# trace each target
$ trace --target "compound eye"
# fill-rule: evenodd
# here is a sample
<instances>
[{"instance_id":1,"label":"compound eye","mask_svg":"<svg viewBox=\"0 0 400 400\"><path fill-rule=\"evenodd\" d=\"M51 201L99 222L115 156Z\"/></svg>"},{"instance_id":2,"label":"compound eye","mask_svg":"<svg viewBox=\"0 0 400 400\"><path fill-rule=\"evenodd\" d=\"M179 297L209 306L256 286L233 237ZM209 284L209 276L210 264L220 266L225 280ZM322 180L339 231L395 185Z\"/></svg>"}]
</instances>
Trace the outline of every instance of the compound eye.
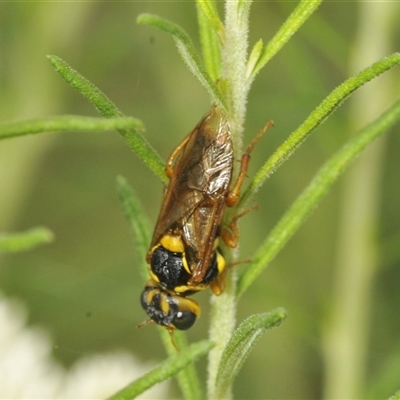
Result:
<instances>
[{"instance_id":1,"label":"compound eye","mask_svg":"<svg viewBox=\"0 0 400 400\"><path fill-rule=\"evenodd\" d=\"M192 327L195 322L196 322L197 316L194 312L188 311L178 311L172 322L176 329L182 330L186 330Z\"/></svg>"}]
</instances>

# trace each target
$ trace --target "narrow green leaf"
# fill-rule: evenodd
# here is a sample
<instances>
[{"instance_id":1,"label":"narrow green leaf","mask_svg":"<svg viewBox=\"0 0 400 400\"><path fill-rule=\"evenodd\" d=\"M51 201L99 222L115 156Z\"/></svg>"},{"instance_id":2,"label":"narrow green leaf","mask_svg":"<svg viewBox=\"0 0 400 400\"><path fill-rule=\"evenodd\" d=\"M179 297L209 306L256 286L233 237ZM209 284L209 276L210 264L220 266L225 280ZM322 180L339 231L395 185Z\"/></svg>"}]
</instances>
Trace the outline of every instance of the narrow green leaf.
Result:
<instances>
[{"instance_id":1,"label":"narrow green leaf","mask_svg":"<svg viewBox=\"0 0 400 400\"><path fill-rule=\"evenodd\" d=\"M304 24L301 34L303 39L306 39L333 67L338 69L339 72L346 75L348 70L348 56L349 48L348 37L345 32L339 30L331 23L330 19L325 17L322 13L313 13L310 23ZM290 13L293 7L292 3L288 2L280 2L277 4L280 12L285 14ZM306 51L304 52L304 56L310 61Z\"/></svg>"},{"instance_id":2,"label":"narrow green leaf","mask_svg":"<svg viewBox=\"0 0 400 400\"><path fill-rule=\"evenodd\" d=\"M149 372L137 380L133 382L117 393L109 398L109 400L126 400L134 398L156 384L165 380L177 374L181 370L191 363L196 361L207 353L212 348L213 344L205 340L191 345L186 349L172 356Z\"/></svg>"},{"instance_id":3,"label":"narrow green leaf","mask_svg":"<svg viewBox=\"0 0 400 400\"><path fill-rule=\"evenodd\" d=\"M84 131L102 131L118 129L127 129L131 128L136 129L143 129L142 123L138 120L134 118L128 117L108 118L110 119L77 116L73 115L65 115L59 116L24 121L4 123L0 124L0 139L9 138L13 137L46 132Z\"/></svg>"},{"instance_id":4,"label":"narrow green leaf","mask_svg":"<svg viewBox=\"0 0 400 400\"><path fill-rule=\"evenodd\" d=\"M141 266L140 270L144 281L148 281L149 277L147 264L145 260L147 252L149 248L151 239L151 231L150 224L146 217L142 206L136 194L125 178L121 176L117 176L117 192L124 211L125 216L129 224L133 234L134 240L139 257Z\"/></svg>"},{"instance_id":5,"label":"narrow green leaf","mask_svg":"<svg viewBox=\"0 0 400 400\"><path fill-rule=\"evenodd\" d=\"M220 40L223 40L224 30L224 26L219 16L214 0L210 0L206 1L202 0L196 0L196 5L197 3L198 8L206 18L208 22L208 26L214 31L216 35L220 37Z\"/></svg>"},{"instance_id":6,"label":"narrow green leaf","mask_svg":"<svg viewBox=\"0 0 400 400\"><path fill-rule=\"evenodd\" d=\"M322 0L302 0L269 43L265 47L258 61L249 75L249 85L250 85L255 76L278 51L287 43L290 38L301 26L319 6Z\"/></svg>"},{"instance_id":7,"label":"narrow green leaf","mask_svg":"<svg viewBox=\"0 0 400 400\"><path fill-rule=\"evenodd\" d=\"M107 118L112 117L123 117L124 115L108 97L92 83L75 70L59 57L52 55L47 56L55 70L61 75L63 79L76 89L93 104L100 113Z\"/></svg>"},{"instance_id":8,"label":"narrow green leaf","mask_svg":"<svg viewBox=\"0 0 400 400\"><path fill-rule=\"evenodd\" d=\"M220 79L221 73L221 64L220 45L223 41L224 33L224 26L219 18L217 10L213 1L208 1L196 0L197 6L198 20L200 31L200 36L203 58L205 67L213 81Z\"/></svg>"},{"instance_id":9,"label":"narrow green leaf","mask_svg":"<svg viewBox=\"0 0 400 400\"><path fill-rule=\"evenodd\" d=\"M253 47L248 60L246 70L246 78L248 79L251 75L262 53L264 44L262 39L259 39Z\"/></svg>"},{"instance_id":10,"label":"narrow green leaf","mask_svg":"<svg viewBox=\"0 0 400 400\"><path fill-rule=\"evenodd\" d=\"M279 326L285 320L287 315L284 309L280 308L268 313L252 315L243 322L234 332L229 342L224 350L216 380L217 395L216 397L220 399L227 398L235 376L236 376L257 340L258 340L265 331Z\"/></svg>"},{"instance_id":11,"label":"narrow green leaf","mask_svg":"<svg viewBox=\"0 0 400 400\"><path fill-rule=\"evenodd\" d=\"M348 79L330 93L323 101L310 115L297 130L292 133L289 137L272 155L256 174L249 185L244 192L240 201L240 205L242 208L247 201L261 186L264 182L284 161L290 157L293 153L310 134L357 89L369 81L398 64L400 63L400 53L395 53L373 64L355 76Z\"/></svg>"},{"instance_id":12,"label":"narrow green leaf","mask_svg":"<svg viewBox=\"0 0 400 400\"><path fill-rule=\"evenodd\" d=\"M52 65L55 69L70 85L76 89L93 104L100 113L106 118L117 117L124 117L123 113L108 98L104 93L100 91L97 87L76 71L70 67L67 63L57 56L48 56ZM164 164L161 158L137 129L130 128L128 129L118 129L118 131L124 138L130 147L143 162L165 183L168 182L164 172Z\"/></svg>"},{"instance_id":13,"label":"narrow green leaf","mask_svg":"<svg viewBox=\"0 0 400 400\"><path fill-rule=\"evenodd\" d=\"M6 234L4 233L0 234L0 252L20 252L30 250L34 248L44 244L51 243L54 239L54 234L48 229L44 227L37 227L20 233Z\"/></svg>"},{"instance_id":14,"label":"narrow green leaf","mask_svg":"<svg viewBox=\"0 0 400 400\"><path fill-rule=\"evenodd\" d=\"M350 163L366 146L396 123L400 116L400 99L383 114L372 123L359 132L356 136L351 139L333 156L329 159L319 171L308 186L297 199L273 229L252 259L251 265L243 270L242 274L239 278L237 294L241 295L259 275L267 265L287 242L305 220L310 213L328 191L332 185L344 170L348 167Z\"/></svg>"},{"instance_id":15,"label":"narrow green leaf","mask_svg":"<svg viewBox=\"0 0 400 400\"><path fill-rule=\"evenodd\" d=\"M178 49L183 59L191 71L205 88L212 98L214 102L224 108L226 108L224 99L223 99L222 95L211 77L202 64L195 50L190 38L182 28L172 22L151 14L141 14L137 19L138 23L154 26L168 33L172 34Z\"/></svg>"}]
</instances>

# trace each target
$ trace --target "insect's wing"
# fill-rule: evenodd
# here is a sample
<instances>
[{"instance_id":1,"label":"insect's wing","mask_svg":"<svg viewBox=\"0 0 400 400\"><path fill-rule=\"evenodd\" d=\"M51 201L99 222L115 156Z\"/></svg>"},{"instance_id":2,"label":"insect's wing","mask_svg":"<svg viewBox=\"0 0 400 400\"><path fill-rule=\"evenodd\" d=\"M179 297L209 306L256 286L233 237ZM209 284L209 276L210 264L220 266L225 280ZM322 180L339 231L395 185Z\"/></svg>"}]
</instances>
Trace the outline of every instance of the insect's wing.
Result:
<instances>
[{"instance_id":1,"label":"insect's wing","mask_svg":"<svg viewBox=\"0 0 400 400\"><path fill-rule=\"evenodd\" d=\"M173 167L173 172L168 185L165 191L161 209L159 215L153 235L151 247L155 246L168 231L181 229L182 225L187 218L188 215L192 214L198 200L193 197L193 193L188 189L187 182L187 177L185 172L188 162L188 155L190 156L195 141L198 125L193 131L189 133L188 138L184 141L185 143L177 155ZM199 162L193 156L193 163Z\"/></svg>"},{"instance_id":2,"label":"insect's wing","mask_svg":"<svg viewBox=\"0 0 400 400\"><path fill-rule=\"evenodd\" d=\"M225 116L221 111L214 107L209 115L205 117L189 135L176 155L169 184L166 190L162 207L153 237L151 248L158 243L163 235L170 231L181 231L190 266L196 276L204 276L209 263L218 229L221 221L225 197L228 191L232 173L233 159L233 152L229 125Z\"/></svg>"},{"instance_id":3,"label":"insect's wing","mask_svg":"<svg viewBox=\"0 0 400 400\"><path fill-rule=\"evenodd\" d=\"M228 192L232 175L233 161L233 147L228 123L224 115L220 113L214 108L209 116L204 119L197 132L195 144L191 149L191 154L184 158L189 161L182 169L187 186L191 212L185 216L186 219L182 225L186 244L187 257L193 273L192 284L200 283L208 268L215 248L214 244L221 223L223 211L225 204L225 198Z\"/></svg>"}]
</instances>

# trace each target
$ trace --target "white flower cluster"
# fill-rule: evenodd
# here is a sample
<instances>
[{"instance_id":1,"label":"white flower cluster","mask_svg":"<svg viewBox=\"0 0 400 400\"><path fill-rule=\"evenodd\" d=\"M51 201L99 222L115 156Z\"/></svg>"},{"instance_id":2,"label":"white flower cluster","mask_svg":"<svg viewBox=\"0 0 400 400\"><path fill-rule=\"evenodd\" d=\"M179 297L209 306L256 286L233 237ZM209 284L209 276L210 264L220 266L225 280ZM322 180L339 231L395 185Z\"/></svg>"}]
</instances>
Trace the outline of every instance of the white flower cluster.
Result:
<instances>
[{"instance_id":1,"label":"white flower cluster","mask_svg":"<svg viewBox=\"0 0 400 400\"><path fill-rule=\"evenodd\" d=\"M48 334L43 330L36 328L26 327L26 310L19 301L7 299L0 292L0 399L103 399L110 396L138 377L144 374L151 366L142 364L131 355L122 351L106 354L98 354L81 358L71 369L67 370L56 362L51 355L52 344ZM160 399L165 398L168 391L165 383L155 387L142 395L141 399Z\"/></svg>"}]
</instances>

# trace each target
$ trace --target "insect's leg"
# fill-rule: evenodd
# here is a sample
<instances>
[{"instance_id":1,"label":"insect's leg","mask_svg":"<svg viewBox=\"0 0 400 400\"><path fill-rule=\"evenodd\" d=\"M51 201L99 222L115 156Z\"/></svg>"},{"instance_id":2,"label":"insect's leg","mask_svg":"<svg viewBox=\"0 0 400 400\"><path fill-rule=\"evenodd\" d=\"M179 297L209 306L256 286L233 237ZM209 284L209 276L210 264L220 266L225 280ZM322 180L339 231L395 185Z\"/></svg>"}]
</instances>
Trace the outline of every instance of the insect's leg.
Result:
<instances>
[{"instance_id":1,"label":"insect's leg","mask_svg":"<svg viewBox=\"0 0 400 400\"><path fill-rule=\"evenodd\" d=\"M148 325L156 323L155 322L155 321L151 319L150 319L148 320L147 320L141 323L136 326L137 328L141 328Z\"/></svg>"},{"instance_id":2,"label":"insect's leg","mask_svg":"<svg viewBox=\"0 0 400 400\"><path fill-rule=\"evenodd\" d=\"M226 269L227 271L226 267L210 284L210 287L214 295L220 296L219 295L224 291L226 284Z\"/></svg>"},{"instance_id":3,"label":"insect's leg","mask_svg":"<svg viewBox=\"0 0 400 400\"><path fill-rule=\"evenodd\" d=\"M193 131L192 130L173 151L170 155L166 163L165 170L166 175L169 179L172 177L173 173L173 167L175 163L175 161L180 152L183 150L190 138L193 133Z\"/></svg>"},{"instance_id":4,"label":"insect's leg","mask_svg":"<svg viewBox=\"0 0 400 400\"><path fill-rule=\"evenodd\" d=\"M229 207L233 207L237 202L239 200L241 188L247 173L249 163L250 159L250 155L253 149L256 144L261 138L263 136L267 129L273 126L273 122L268 120L264 127L259 131L257 135L252 141L241 158L240 169L239 174L237 178L234 186L228 194L226 198L226 205Z\"/></svg>"},{"instance_id":5,"label":"insect's leg","mask_svg":"<svg viewBox=\"0 0 400 400\"><path fill-rule=\"evenodd\" d=\"M176 351L179 353L180 350L179 349L175 342L174 337L174 329L169 329L167 328L168 331L170 336L171 342Z\"/></svg>"},{"instance_id":6,"label":"insect's leg","mask_svg":"<svg viewBox=\"0 0 400 400\"><path fill-rule=\"evenodd\" d=\"M223 227L221 231L221 236L224 242L227 246L231 248L235 248L237 245L239 238L239 230L237 224L238 219L245 215L249 212L258 208L258 207L257 203L256 205L243 211L234 217L233 217L231 221L227 227Z\"/></svg>"},{"instance_id":7,"label":"insect's leg","mask_svg":"<svg viewBox=\"0 0 400 400\"><path fill-rule=\"evenodd\" d=\"M210 288L212 291L214 295L218 296L222 294L225 289L226 283L226 274L228 270L229 269L237 265L250 263L252 259L246 259L248 260L243 260L228 264L224 270L219 274L217 278L213 280L210 284Z\"/></svg>"},{"instance_id":8,"label":"insect's leg","mask_svg":"<svg viewBox=\"0 0 400 400\"><path fill-rule=\"evenodd\" d=\"M178 353L179 351L179 349L176 344L174 338L174 329L166 327L165 327L167 330L170 336L172 344L176 350ZM155 324L155 321L151 319L149 319L137 325L137 328L141 328L150 324Z\"/></svg>"}]
</instances>

